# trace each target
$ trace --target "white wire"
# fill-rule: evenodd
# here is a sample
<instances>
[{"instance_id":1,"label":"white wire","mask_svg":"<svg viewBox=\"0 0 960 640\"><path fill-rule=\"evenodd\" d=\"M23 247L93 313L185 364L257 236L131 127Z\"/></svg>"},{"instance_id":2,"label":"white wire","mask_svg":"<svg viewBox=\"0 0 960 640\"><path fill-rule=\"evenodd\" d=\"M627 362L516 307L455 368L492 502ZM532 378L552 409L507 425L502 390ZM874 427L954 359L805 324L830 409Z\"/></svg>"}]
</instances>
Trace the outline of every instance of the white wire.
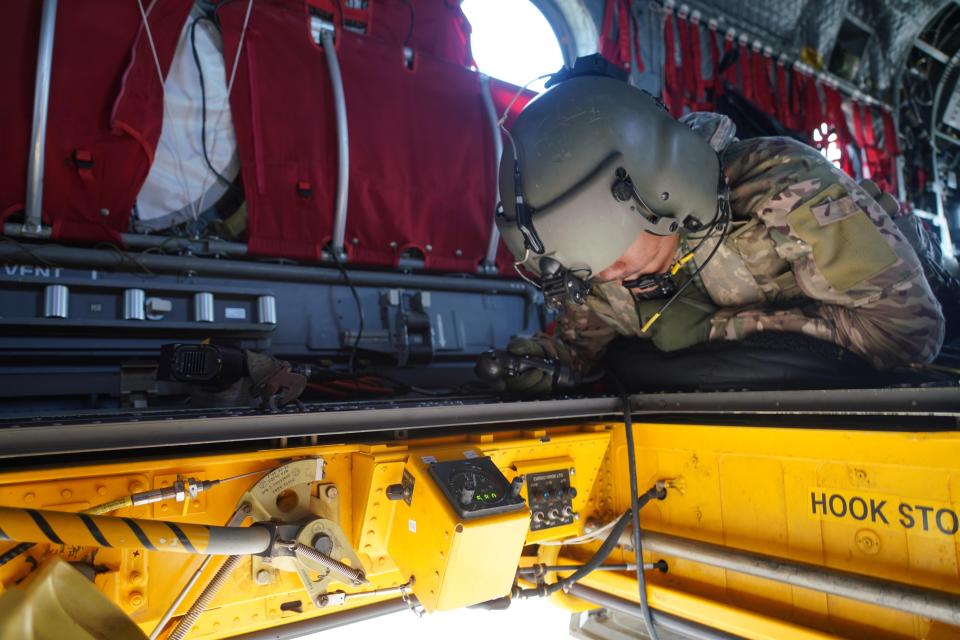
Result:
<instances>
[{"instance_id":1,"label":"white wire","mask_svg":"<svg viewBox=\"0 0 960 640\"><path fill-rule=\"evenodd\" d=\"M247 31L250 16L252 10L253 0L248 0L248 3L243 22L238 47L235 56L233 65L227 87L228 97L231 93L245 39L245 35Z\"/></svg>"},{"instance_id":2,"label":"white wire","mask_svg":"<svg viewBox=\"0 0 960 640\"><path fill-rule=\"evenodd\" d=\"M587 544L606 533L616 525L618 521L614 520L588 533L576 537L558 541L548 541L537 543L542 546L560 546L582 544Z\"/></svg>"},{"instance_id":3,"label":"white wire","mask_svg":"<svg viewBox=\"0 0 960 640\"><path fill-rule=\"evenodd\" d=\"M555 74L549 73L537 77L530 80L517 90L497 122L498 126L502 128L503 124L507 118L513 106L519 98L522 93L526 90L529 85L539 80L549 78Z\"/></svg>"},{"instance_id":4,"label":"white wire","mask_svg":"<svg viewBox=\"0 0 960 640\"><path fill-rule=\"evenodd\" d=\"M153 57L158 78L162 89L164 84L164 77L150 27L146 16L151 12L155 5L157 0L153 0L147 10L145 10L141 0L137 0L138 5L150 48Z\"/></svg>"},{"instance_id":5,"label":"white wire","mask_svg":"<svg viewBox=\"0 0 960 640\"><path fill-rule=\"evenodd\" d=\"M542 79L549 78L555 74L550 73L531 79L517 90L503 112L501 116L497 121L497 126L507 137L510 143L512 153L514 161L518 161L518 157L515 143L509 131L505 128L504 124L515 103L530 84Z\"/></svg>"}]
</instances>

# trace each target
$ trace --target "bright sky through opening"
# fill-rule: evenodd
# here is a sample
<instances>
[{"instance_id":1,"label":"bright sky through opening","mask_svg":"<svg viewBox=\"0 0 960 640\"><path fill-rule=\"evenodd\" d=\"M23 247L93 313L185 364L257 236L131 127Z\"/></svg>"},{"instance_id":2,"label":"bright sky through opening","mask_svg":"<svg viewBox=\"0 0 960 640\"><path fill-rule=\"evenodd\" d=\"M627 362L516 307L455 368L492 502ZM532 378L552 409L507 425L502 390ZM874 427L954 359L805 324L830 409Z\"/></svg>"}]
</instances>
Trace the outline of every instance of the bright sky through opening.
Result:
<instances>
[{"instance_id":1,"label":"bright sky through opening","mask_svg":"<svg viewBox=\"0 0 960 640\"><path fill-rule=\"evenodd\" d=\"M521 86L539 76L559 70L563 65L563 58L559 44L552 29L542 13L527 0L464 0L462 8L472 27L471 47L480 71L490 76ZM534 91L542 91L545 79L529 85Z\"/></svg>"}]
</instances>

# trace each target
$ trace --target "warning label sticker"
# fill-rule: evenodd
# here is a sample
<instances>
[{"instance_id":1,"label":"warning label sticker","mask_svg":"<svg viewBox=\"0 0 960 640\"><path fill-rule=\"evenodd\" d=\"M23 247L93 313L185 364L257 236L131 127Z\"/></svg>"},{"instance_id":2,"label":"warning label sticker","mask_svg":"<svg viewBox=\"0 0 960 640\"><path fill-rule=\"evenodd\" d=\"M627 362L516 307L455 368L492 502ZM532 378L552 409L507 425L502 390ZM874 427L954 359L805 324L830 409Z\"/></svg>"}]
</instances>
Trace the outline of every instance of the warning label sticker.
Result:
<instances>
[{"instance_id":1,"label":"warning label sticker","mask_svg":"<svg viewBox=\"0 0 960 640\"><path fill-rule=\"evenodd\" d=\"M809 513L814 518L827 521L832 520L866 524L915 532L924 532L936 535L955 536L960 530L960 519L957 508L950 504L928 500L918 500L879 494L816 488L809 491Z\"/></svg>"}]
</instances>

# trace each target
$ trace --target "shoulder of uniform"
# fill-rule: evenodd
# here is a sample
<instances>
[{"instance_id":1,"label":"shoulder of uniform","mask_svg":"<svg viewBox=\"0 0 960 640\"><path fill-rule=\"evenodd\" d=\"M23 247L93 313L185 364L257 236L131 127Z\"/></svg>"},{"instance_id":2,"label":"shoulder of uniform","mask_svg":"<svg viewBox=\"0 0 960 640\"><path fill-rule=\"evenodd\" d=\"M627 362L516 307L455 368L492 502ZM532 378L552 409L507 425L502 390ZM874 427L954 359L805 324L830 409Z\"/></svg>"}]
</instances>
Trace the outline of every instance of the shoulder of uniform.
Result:
<instances>
[{"instance_id":1,"label":"shoulder of uniform","mask_svg":"<svg viewBox=\"0 0 960 640\"><path fill-rule=\"evenodd\" d=\"M804 180L814 178L828 181L836 170L833 164L814 148L793 138L783 137L763 137L741 141L732 145L722 157L727 178L732 186L752 182L759 179L784 186L794 180Z\"/></svg>"},{"instance_id":2,"label":"shoulder of uniform","mask_svg":"<svg viewBox=\"0 0 960 640\"><path fill-rule=\"evenodd\" d=\"M774 156L793 156L814 157L827 160L814 149L805 143L790 137L761 137L739 140L731 144L723 153L724 160L737 160L754 155L760 159L764 159Z\"/></svg>"}]
</instances>

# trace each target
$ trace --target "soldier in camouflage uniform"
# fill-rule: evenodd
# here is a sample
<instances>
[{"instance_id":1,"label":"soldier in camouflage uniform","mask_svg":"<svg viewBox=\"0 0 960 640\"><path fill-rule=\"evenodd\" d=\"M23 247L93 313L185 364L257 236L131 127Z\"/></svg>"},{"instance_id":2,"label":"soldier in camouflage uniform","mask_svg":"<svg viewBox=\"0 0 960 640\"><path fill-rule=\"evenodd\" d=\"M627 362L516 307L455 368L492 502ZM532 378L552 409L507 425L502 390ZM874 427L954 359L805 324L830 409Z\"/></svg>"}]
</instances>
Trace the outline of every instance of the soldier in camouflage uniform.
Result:
<instances>
[{"instance_id":1,"label":"soldier in camouflage uniform","mask_svg":"<svg viewBox=\"0 0 960 640\"><path fill-rule=\"evenodd\" d=\"M662 306L663 300L639 300L617 280L604 282L595 277L585 304L565 303L553 334L513 340L507 349L513 353L556 357L585 372L596 367L608 344L618 335L649 339L661 351L671 351L710 341L737 340L759 331L798 332L844 347L881 370L934 360L943 342L944 319L915 253L886 212L870 194L812 148L789 138L763 138L735 141L730 120L715 114L692 114L683 120L718 152L722 175L729 186L729 226L723 237L714 230L698 233L681 231L677 239L676 260L696 246L693 259L683 265L676 276L680 285L701 267L693 282L645 333L642 328ZM551 382L549 375L533 370L509 382L514 391L548 392ZM518 249L514 240L514 255L531 254ZM712 258L706 260L722 237Z\"/></svg>"}]
</instances>

